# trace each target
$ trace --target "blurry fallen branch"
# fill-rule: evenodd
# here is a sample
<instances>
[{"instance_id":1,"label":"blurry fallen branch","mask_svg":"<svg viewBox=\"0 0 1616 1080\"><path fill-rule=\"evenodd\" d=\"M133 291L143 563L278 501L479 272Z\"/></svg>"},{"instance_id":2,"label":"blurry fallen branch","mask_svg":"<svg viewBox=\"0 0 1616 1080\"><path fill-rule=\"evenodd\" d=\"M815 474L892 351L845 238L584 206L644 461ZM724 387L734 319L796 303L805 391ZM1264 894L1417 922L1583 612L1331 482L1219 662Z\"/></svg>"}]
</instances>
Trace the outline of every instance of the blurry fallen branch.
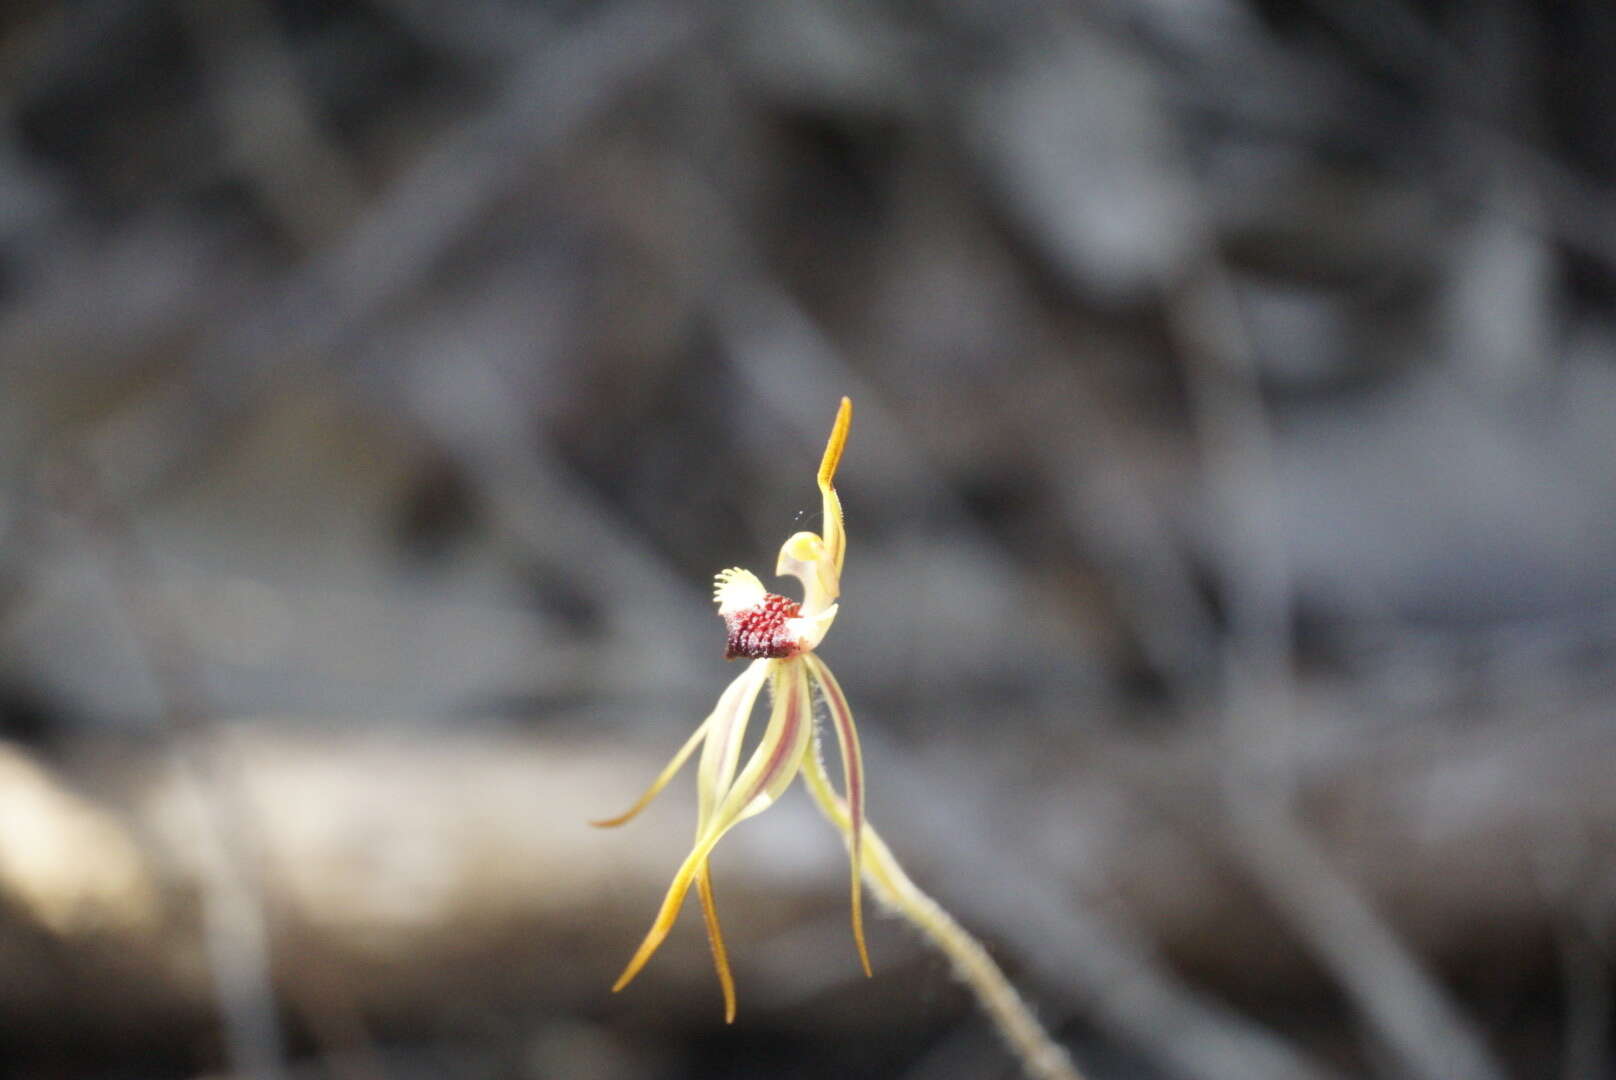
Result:
<instances>
[{"instance_id":1,"label":"blurry fallen branch","mask_svg":"<svg viewBox=\"0 0 1616 1080\"><path fill-rule=\"evenodd\" d=\"M601 844L582 819L633 794L629 787L650 765L608 747L490 732L411 738L381 734L334 736L283 722L220 731L240 765L241 799L257 813L267 872L281 901L275 969L286 993L307 978L352 995L378 1030L455 992L490 995L489 1005L645 1009L665 1024L710 1024L709 975L699 933L671 946L636 1004L616 1005L606 993L620 956L612 946L641 927L643 895L665 882L669 849L686 840L683 814L651 814L629 843ZM1356 883L1433 969L1496 961L1473 955L1477 941L1540 940L1553 917L1533 876L1510 871L1528 864L1546 821L1578 820L1591 837L1616 833L1616 797L1607 780L1616 763L1616 735L1593 706L1586 716L1539 717L1450 735L1385 737L1302 783L1298 803L1315 808L1309 823L1338 864L1348 851ZM107 803L87 813L82 799L54 795L32 800L27 834L70 836L56 859L5 862L6 920L0 924L0 999L19 1032L57 1033L68 1016L82 1038L203 1023L211 1011L195 907L205 863L205 830L186 785L157 750L116 750L100 740L73 764L74 785ZM1035 781L1017 803L1082 824L1082 850L1040 870L1076 896L1121 894L1138 934L1212 986L1247 986L1255 967L1293 1003L1323 992L1305 953L1276 940L1271 914L1218 859L1218 837L1195 835L1219 806L1214 743L1188 737L1132 747L1064 746L1058 753L1093 773ZM722 867L738 956L767 954L770 936L812 911L845 905L845 865L827 842L816 874L749 874L750 859ZM113 848L140 850L114 890L84 884L107 872L106 844L75 838L74 819L111 823L80 835L114 835ZM924 834L925 804L881 801L893 841ZM917 994L880 994L881 971L869 992L895 1017L920 1022L937 1007ZM956 887L946 862L919 867L968 918L977 918L982 898ZM1075 802L1103 791L1136 799L1138 814L1100 814ZM68 910L92 896L97 918L54 924L39 914L42 895L49 910ZM764 843L781 859L777 821L738 829L737 841ZM832 1032L858 1017L832 1008L814 1021ZM65 786L28 764L36 791ZM1183 827L1163 836L1161 806ZM766 980L763 966L738 973L753 984ZM1039 965L1039 979L1054 983L1062 973ZM1087 994L1073 978L1065 993Z\"/></svg>"},{"instance_id":2,"label":"blurry fallen branch","mask_svg":"<svg viewBox=\"0 0 1616 1080\"><path fill-rule=\"evenodd\" d=\"M48 932L70 940L85 934L142 935L155 931L157 914L157 891L150 869L130 833L115 816L62 786L42 765L15 748L0 745L0 885L16 913Z\"/></svg>"}]
</instances>

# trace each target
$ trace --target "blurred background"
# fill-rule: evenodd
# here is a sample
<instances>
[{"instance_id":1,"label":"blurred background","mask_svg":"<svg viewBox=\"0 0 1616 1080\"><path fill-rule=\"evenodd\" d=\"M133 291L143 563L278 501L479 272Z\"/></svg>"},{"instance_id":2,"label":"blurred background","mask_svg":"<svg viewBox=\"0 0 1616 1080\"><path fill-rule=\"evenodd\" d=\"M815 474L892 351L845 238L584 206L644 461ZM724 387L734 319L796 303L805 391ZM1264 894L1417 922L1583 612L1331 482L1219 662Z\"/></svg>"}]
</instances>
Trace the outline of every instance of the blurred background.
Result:
<instances>
[{"instance_id":1,"label":"blurred background","mask_svg":"<svg viewBox=\"0 0 1616 1080\"><path fill-rule=\"evenodd\" d=\"M781 540L818 520L813 470L840 395L857 406L840 482L850 535L842 614L824 649L862 720L871 815L917 880L978 933L1093 1080L1611 1078L1616 705L1616 9L1594 0L1081 0L689 0L19 0L0 16L0 1056L18 1078L1009 1078L1018 1072L943 962L897 921L872 920L873 980L857 971L839 840L799 791L725 840L713 863L741 1001L729 1028L693 911L633 987L609 994L687 847L695 807L688 774L623 831L589 830L640 792L733 676L707 595L720 567L769 568Z\"/></svg>"}]
</instances>

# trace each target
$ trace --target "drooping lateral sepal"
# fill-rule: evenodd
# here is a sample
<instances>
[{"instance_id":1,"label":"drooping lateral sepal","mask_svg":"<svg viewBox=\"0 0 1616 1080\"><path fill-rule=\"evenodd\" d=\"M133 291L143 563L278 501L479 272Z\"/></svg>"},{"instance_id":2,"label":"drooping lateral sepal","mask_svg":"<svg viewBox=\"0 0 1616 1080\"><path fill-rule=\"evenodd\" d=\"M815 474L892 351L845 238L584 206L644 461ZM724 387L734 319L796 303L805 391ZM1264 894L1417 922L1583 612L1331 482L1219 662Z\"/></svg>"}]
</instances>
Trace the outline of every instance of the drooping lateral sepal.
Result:
<instances>
[{"instance_id":1,"label":"drooping lateral sepal","mask_svg":"<svg viewBox=\"0 0 1616 1080\"><path fill-rule=\"evenodd\" d=\"M711 952L723 997L726 1023L733 1023L736 1011L736 997L734 983L718 919L709 863L704 860L697 872L696 880Z\"/></svg>"},{"instance_id":2,"label":"drooping lateral sepal","mask_svg":"<svg viewBox=\"0 0 1616 1080\"><path fill-rule=\"evenodd\" d=\"M851 709L836 679L824 662L811 653L805 659L807 671L819 689L835 729L842 762L847 810L850 823L846 837L851 863L851 901L853 932L861 964L866 975L872 975L863 926L861 887L862 848L865 814L865 787L861 750Z\"/></svg>"}]
</instances>

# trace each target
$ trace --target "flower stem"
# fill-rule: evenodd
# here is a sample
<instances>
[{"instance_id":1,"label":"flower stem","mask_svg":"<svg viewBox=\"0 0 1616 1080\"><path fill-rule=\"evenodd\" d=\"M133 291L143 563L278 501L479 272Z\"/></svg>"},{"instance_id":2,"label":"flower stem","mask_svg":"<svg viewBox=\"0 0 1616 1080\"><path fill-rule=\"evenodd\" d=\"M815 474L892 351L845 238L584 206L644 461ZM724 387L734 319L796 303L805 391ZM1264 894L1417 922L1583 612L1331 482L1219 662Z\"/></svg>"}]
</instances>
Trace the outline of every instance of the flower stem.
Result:
<instances>
[{"instance_id":1,"label":"flower stem","mask_svg":"<svg viewBox=\"0 0 1616 1080\"><path fill-rule=\"evenodd\" d=\"M862 831L862 868L866 879L879 899L918 929L950 959L959 977L969 986L1011 1050L1021 1062L1028 1076L1041 1080L1083 1080L1065 1050L1051 1038L984 947L945 910L912 882L875 830L866 821ZM846 838L850 832L849 818L844 801L834 790L817 753L805 755L803 774L807 787L824 814Z\"/></svg>"}]
</instances>

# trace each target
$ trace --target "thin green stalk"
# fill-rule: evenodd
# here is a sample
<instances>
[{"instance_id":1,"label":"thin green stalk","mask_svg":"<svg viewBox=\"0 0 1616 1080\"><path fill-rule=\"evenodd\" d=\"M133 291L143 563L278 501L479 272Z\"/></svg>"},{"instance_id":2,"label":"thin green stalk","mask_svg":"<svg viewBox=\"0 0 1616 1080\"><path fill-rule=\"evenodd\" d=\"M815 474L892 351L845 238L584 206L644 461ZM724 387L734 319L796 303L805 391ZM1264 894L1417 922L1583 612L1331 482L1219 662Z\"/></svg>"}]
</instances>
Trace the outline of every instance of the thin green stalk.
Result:
<instances>
[{"instance_id":1,"label":"thin green stalk","mask_svg":"<svg viewBox=\"0 0 1616 1080\"><path fill-rule=\"evenodd\" d=\"M1029 1076L1041 1080L1084 1080L1064 1049L1051 1038L984 947L947 912L913 883L874 829L866 821L862 833L861 866L866 879L879 899L925 935L950 959L959 977L967 984ZM850 832L848 812L842 798L836 794L817 752L811 752L804 757L803 774L807 787L824 814L846 838Z\"/></svg>"}]
</instances>

